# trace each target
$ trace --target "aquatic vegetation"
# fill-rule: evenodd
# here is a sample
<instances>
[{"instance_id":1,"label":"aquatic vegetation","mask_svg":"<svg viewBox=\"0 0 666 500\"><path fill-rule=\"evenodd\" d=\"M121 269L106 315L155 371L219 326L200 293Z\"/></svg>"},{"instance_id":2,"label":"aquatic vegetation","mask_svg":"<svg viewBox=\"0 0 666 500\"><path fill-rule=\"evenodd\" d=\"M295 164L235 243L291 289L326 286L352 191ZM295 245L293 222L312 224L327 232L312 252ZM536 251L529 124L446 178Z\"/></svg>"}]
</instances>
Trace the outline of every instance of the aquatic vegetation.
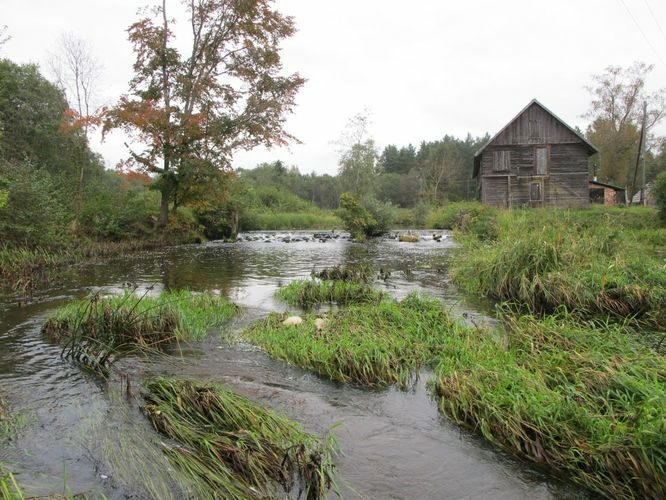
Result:
<instances>
[{"instance_id":1,"label":"aquatic vegetation","mask_svg":"<svg viewBox=\"0 0 666 500\"><path fill-rule=\"evenodd\" d=\"M20 486L11 472L5 470L1 463L0 466L0 498L7 500L22 500L26 498Z\"/></svg>"},{"instance_id":2,"label":"aquatic vegetation","mask_svg":"<svg viewBox=\"0 0 666 500\"><path fill-rule=\"evenodd\" d=\"M663 498L666 494L666 429L666 361L663 356L637 346L620 326L599 327L592 324L581 325L569 315L561 314L540 319L532 316L516 317L508 314L503 317L507 337L481 336L471 329L456 329L438 355L439 361L433 386L440 410L456 422L470 426L489 440L524 458L569 476L581 485L614 498Z\"/></svg>"},{"instance_id":3,"label":"aquatic vegetation","mask_svg":"<svg viewBox=\"0 0 666 500\"><path fill-rule=\"evenodd\" d=\"M282 497L298 487L298 495L308 499L325 498L328 489L335 488L333 459L337 446L331 438L323 440L303 431L299 425L240 396L219 385L160 378L147 381L144 412L158 431L175 440L180 446L165 446L164 450L174 467L181 473L193 481L196 490L195 496L210 498L257 499Z\"/></svg>"},{"instance_id":4,"label":"aquatic vegetation","mask_svg":"<svg viewBox=\"0 0 666 500\"><path fill-rule=\"evenodd\" d=\"M376 303L382 300L385 294L374 289L368 284L351 281L335 280L328 280L322 281L311 279L294 281L276 291L276 297L288 304L294 306L298 306L306 308L314 305L332 302L342 305L357 303Z\"/></svg>"},{"instance_id":5,"label":"aquatic vegetation","mask_svg":"<svg viewBox=\"0 0 666 500\"><path fill-rule=\"evenodd\" d=\"M402 242L408 242L412 243L417 242L421 239L416 235L408 234L404 234L399 236L399 241Z\"/></svg>"},{"instance_id":6,"label":"aquatic vegetation","mask_svg":"<svg viewBox=\"0 0 666 500\"><path fill-rule=\"evenodd\" d=\"M177 340L201 340L212 327L221 325L235 314L239 308L223 299L210 293L197 293L182 290L164 292L159 297L139 296L132 291L118 296L102 297L99 293L88 299L73 302L57 310L43 325L42 332L63 344L63 355L97 371L102 370L112 361L112 357L128 351L161 349L170 342Z\"/></svg>"},{"instance_id":7,"label":"aquatic vegetation","mask_svg":"<svg viewBox=\"0 0 666 500\"><path fill-rule=\"evenodd\" d=\"M352 305L342 310L327 314L323 327L319 328L315 325L316 315L305 315L303 324L292 326L282 325L285 315L275 314L250 326L243 334L244 338L261 347L271 356L310 370L334 380L376 387L395 384L401 387L408 387L418 375L419 369L431 364L437 353L441 350L452 330L460 327L444 309L440 301L415 295L411 295L401 301L385 300L375 304Z\"/></svg>"},{"instance_id":8,"label":"aquatic vegetation","mask_svg":"<svg viewBox=\"0 0 666 500\"><path fill-rule=\"evenodd\" d=\"M355 264L353 265L346 265L342 266L338 265L330 268L325 268L319 271L313 271L310 275L314 278L322 280L332 280L349 281L363 283L370 283L374 278L374 269L372 265L360 264Z\"/></svg>"},{"instance_id":9,"label":"aquatic vegetation","mask_svg":"<svg viewBox=\"0 0 666 500\"><path fill-rule=\"evenodd\" d=\"M643 210L605 211L595 209L574 211L498 211L493 223L498 235L494 241L487 242L468 232L460 235L464 248L453 266L452 278L470 292L502 301L510 301L532 313L549 314L562 305L584 319L596 318L660 328L666 327L666 268L663 257L650 250L652 246L643 242L659 238L660 229L650 228L650 214ZM652 239L644 238L647 231L655 233ZM643 238L637 238L633 231L639 231Z\"/></svg>"}]
</instances>

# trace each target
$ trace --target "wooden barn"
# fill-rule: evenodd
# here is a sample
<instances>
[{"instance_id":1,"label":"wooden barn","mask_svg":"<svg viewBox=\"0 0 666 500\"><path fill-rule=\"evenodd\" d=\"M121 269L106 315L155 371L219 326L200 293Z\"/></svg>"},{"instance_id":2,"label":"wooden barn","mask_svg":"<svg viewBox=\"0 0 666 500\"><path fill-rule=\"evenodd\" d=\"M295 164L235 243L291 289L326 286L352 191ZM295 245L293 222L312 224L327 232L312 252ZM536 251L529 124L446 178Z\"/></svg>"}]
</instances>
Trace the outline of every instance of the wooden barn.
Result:
<instances>
[{"instance_id":1,"label":"wooden barn","mask_svg":"<svg viewBox=\"0 0 666 500\"><path fill-rule=\"evenodd\" d=\"M475 154L473 177L477 179L477 185L482 203L495 206L511 208L524 207L584 207L589 205L590 195L588 180L588 157L598 151L583 136L560 119L538 101L534 99Z\"/></svg>"}]
</instances>

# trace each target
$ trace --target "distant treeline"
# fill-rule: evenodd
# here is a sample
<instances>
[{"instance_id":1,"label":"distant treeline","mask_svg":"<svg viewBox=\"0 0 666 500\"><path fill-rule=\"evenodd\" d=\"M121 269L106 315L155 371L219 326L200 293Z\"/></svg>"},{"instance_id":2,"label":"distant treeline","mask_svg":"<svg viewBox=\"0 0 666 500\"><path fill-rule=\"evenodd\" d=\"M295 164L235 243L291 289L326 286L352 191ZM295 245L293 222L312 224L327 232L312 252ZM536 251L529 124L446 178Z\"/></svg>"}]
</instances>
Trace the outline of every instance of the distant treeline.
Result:
<instances>
[{"instance_id":1,"label":"distant treeline","mask_svg":"<svg viewBox=\"0 0 666 500\"><path fill-rule=\"evenodd\" d=\"M447 135L442 140L428 142L423 141L418 148L410 144L406 146L387 145L380 154L374 154L374 162L366 174L364 195L403 208L413 208L419 204L438 205L448 201L474 200L476 184L472 178L473 160L474 153L488 140L488 136L475 138L469 135L463 140ZM280 160L271 163L263 163L252 169L238 169L240 181L250 188L256 198L254 205L282 211L297 211L305 209L304 200L321 209L338 209L341 193L354 190L353 181L347 183L343 171L340 175L318 174L302 174L296 166L288 167Z\"/></svg>"}]
</instances>

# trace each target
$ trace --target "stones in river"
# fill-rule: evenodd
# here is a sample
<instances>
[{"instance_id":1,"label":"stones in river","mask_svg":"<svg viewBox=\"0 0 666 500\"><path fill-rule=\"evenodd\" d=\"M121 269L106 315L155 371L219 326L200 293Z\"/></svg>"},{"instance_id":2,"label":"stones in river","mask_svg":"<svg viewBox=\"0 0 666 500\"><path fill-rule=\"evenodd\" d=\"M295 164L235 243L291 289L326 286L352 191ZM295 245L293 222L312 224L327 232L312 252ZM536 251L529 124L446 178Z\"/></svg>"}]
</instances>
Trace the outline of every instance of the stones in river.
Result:
<instances>
[{"instance_id":1,"label":"stones in river","mask_svg":"<svg viewBox=\"0 0 666 500\"><path fill-rule=\"evenodd\" d=\"M286 326L291 326L300 325L303 321L303 319L299 316L290 316L283 321L282 324Z\"/></svg>"}]
</instances>

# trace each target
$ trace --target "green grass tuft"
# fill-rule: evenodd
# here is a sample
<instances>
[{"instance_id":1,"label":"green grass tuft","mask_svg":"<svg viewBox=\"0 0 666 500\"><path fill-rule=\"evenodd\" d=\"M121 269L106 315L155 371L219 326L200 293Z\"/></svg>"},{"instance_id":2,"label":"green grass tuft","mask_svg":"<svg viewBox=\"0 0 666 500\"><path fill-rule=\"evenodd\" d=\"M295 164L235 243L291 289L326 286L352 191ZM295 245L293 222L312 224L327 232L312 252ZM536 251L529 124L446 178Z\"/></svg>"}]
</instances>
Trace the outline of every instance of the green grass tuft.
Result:
<instances>
[{"instance_id":1,"label":"green grass tuft","mask_svg":"<svg viewBox=\"0 0 666 500\"><path fill-rule=\"evenodd\" d=\"M198 341L204 338L210 328L220 325L232 317L238 310L237 306L229 303L223 298L207 293L197 293L182 290L164 292L159 297L139 296L130 291L122 295L104 298L98 294L88 299L73 302L57 310L43 325L42 332L63 344L65 355L95 370L103 370L109 363L112 357L128 351L160 349L174 340Z\"/></svg>"},{"instance_id":2,"label":"green grass tuft","mask_svg":"<svg viewBox=\"0 0 666 500\"><path fill-rule=\"evenodd\" d=\"M385 294L373 289L369 284L338 280L330 280L322 281L310 279L293 281L286 286L279 289L276 293L276 297L288 304L305 308L324 303L335 303L342 305L364 303L378 303L384 298Z\"/></svg>"},{"instance_id":3,"label":"green grass tuft","mask_svg":"<svg viewBox=\"0 0 666 500\"><path fill-rule=\"evenodd\" d=\"M248 328L243 334L245 338L266 350L271 356L314 371L333 380L377 387L395 384L401 387L407 387L413 383L421 367L429 365L446 340L451 330L459 327L446 311L438 300L411 295L402 301L385 300L376 304L353 305L343 310L326 314L323 327L318 329L315 323L316 315L306 315L302 325L290 326L281 325L285 315L274 314Z\"/></svg>"},{"instance_id":4,"label":"green grass tuft","mask_svg":"<svg viewBox=\"0 0 666 500\"><path fill-rule=\"evenodd\" d=\"M144 412L158 431L175 440L180 446L165 446L164 450L174 467L194 483L197 497L242 499L253 498L257 499L285 497L297 486L300 496L309 499L325 498L328 490L335 487L332 458L338 447L331 438L323 441L303 431L299 425L240 396L219 385L207 384L159 378L147 382Z\"/></svg>"}]
</instances>

